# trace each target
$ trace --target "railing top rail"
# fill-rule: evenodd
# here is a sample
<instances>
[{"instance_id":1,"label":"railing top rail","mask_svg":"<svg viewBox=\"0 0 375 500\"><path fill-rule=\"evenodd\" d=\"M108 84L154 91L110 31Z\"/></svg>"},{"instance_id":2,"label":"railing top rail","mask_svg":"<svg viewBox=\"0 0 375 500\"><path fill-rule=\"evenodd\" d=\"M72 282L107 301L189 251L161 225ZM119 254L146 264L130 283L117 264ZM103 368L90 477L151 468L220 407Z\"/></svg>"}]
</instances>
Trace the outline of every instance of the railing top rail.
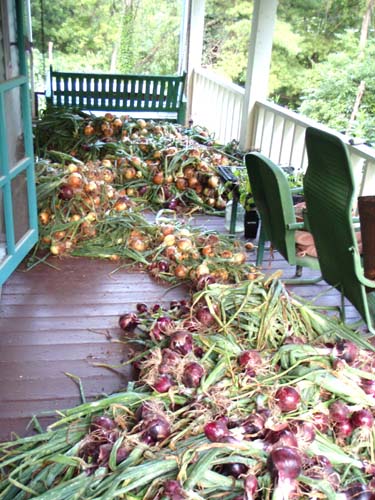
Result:
<instances>
[{"instance_id":1,"label":"railing top rail","mask_svg":"<svg viewBox=\"0 0 375 500\"><path fill-rule=\"evenodd\" d=\"M275 114L293 122L302 127L305 128L312 126L337 135L348 147L351 154L360 156L367 160L375 161L375 149L365 144L356 144L354 139L354 144L352 143L353 139L352 137L346 135L336 131L316 121L298 113L276 104L270 101L265 100L263 101L257 101L256 105L270 111Z\"/></svg>"},{"instance_id":2,"label":"railing top rail","mask_svg":"<svg viewBox=\"0 0 375 500\"><path fill-rule=\"evenodd\" d=\"M245 93L245 89L242 87L234 83L215 73L211 70L208 70L200 67L193 70L196 74L208 79L219 85L225 89L235 92L243 96Z\"/></svg>"}]
</instances>

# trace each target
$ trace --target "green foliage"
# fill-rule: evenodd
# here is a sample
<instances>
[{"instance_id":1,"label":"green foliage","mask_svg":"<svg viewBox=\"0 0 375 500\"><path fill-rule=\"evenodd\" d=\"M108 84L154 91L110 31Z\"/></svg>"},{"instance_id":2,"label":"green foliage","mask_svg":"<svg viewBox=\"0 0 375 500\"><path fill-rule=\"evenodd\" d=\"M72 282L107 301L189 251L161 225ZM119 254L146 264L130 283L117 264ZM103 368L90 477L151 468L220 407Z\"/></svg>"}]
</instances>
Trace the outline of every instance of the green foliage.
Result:
<instances>
[{"instance_id":1,"label":"green foliage","mask_svg":"<svg viewBox=\"0 0 375 500\"><path fill-rule=\"evenodd\" d=\"M71 66L75 56L80 56L79 69L87 63L93 57L100 70L110 67L111 58L114 45L118 37L119 25L121 18L121 3L95 0L82 0L78 2L74 0L65 0L61 2L51 2L44 0L43 22L44 26L44 48L43 43L42 21L39 0L31 0L32 17L34 44L39 51L46 53L48 42L52 42L54 52L60 53L60 63L64 60L64 67L59 69L72 69L65 66Z\"/></svg>"},{"instance_id":2,"label":"green foliage","mask_svg":"<svg viewBox=\"0 0 375 500\"><path fill-rule=\"evenodd\" d=\"M53 65L63 71L120 71L135 73L173 74L177 72L178 57L179 32L181 17L181 2L162 0L158 2L151 0L123 0L119 2L92 0L53 2L44 1L43 21L44 27L44 37L42 27L42 18L40 8L40 0L31 0L34 46L46 58L49 42L53 42ZM36 68L37 73L42 73L39 64ZM42 66L42 60L35 61Z\"/></svg>"},{"instance_id":3,"label":"green foliage","mask_svg":"<svg viewBox=\"0 0 375 500\"><path fill-rule=\"evenodd\" d=\"M237 84L244 85L246 77L246 70L248 58L248 47L251 28L252 3L247 1L236 2L234 6L228 6L228 3L221 0L206 0L206 15L203 64L216 70L220 73L228 77Z\"/></svg>"},{"instance_id":4,"label":"green foliage","mask_svg":"<svg viewBox=\"0 0 375 500\"><path fill-rule=\"evenodd\" d=\"M366 54L363 62L357 57L361 22L368 0L279 0L273 45L269 92L271 98L281 104L300 111L339 130L345 130L352 111L359 82L365 79L366 89L352 133L374 139L374 76L374 44L371 30ZM31 0L35 53L36 81L38 90L44 80L42 52L46 53L48 41L53 43L53 65L62 70L120 72L151 74L172 74L177 72L182 4L182 0L131 0L109 1L90 0L51 2L44 0L44 45L41 26L41 0ZM223 0L206 0L206 6L203 66L213 69L240 85L245 85L253 5L253 1L237 0L231 3Z\"/></svg>"},{"instance_id":5,"label":"green foliage","mask_svg":"<svg viewBox=\"0 0 375 500\"><path fill-rule=\"evenodd\" d=\"M318 64L312 70L309 88L305 90L300 111L305 114L337 130L346 131L353 107L360 82L364 80L366 85L359 113L352 128L349 132L352 136L363 137L375 143L375 40L370 39L362 59L358 57L358 42L355 34L351 31L339 38L346 48L346 52L341 52L330 55L324 63Z\"/></svg>"},{"instance_id":6,"label":"green foliage","mask_svg":"<svg viewBox=\"0 0 375 500\"><path fill-rule=\"evenodd\" d=\"M124 12L122 13L121 32L120 37L119 60L117 66L118 70L123 73L130 73L133 69L135 57L135 51L134 34L137 11L139 5L139 1L131 1L124 5Z\"/></svg>"},{"instance_id":7,"label":"green foliage","mask_svg":"<svg viewBox=\"0 0 375 500\"><path fill-rule=\"evenodd\" d=\"M173 74L177 73L178 67L179 39L181 18L181 2L175 1L169 2L165 0L158 2L150 0L140 0L140 6L138 10L135 26L134 39L134 49L135 53L133 71L134 73L151 74Z\"/></svg>"}]
</instances>

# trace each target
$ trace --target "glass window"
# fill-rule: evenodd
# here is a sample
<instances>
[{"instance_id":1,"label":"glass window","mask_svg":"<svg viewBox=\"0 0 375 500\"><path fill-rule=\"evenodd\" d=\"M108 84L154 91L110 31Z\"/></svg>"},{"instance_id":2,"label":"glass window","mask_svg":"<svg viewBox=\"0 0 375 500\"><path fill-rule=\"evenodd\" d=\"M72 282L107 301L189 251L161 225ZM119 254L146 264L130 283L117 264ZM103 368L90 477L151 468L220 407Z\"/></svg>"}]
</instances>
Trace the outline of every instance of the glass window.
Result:
<instances>
[{"instance_id":1,"label":"glass window","mask_svg":"<svg viewBox=\"0 0 375 500\"><path fill-rule=\"evenodd\" d=\"M15 0L6 0L0 2L0 82L19 76L19 56L17 42L17 32L16 17Z\"/></svg>"},{"instance_id":2,"label":"glass window","mask_svg":"<svg viewBox=\"0 0 375 500\"><path fill-rule=\"evenodd\" d=\"M4 210L4 200L3 191L0 187L0 265L5 258L7 253L6 250L6 236L5 231Z\"/></svg>"},{"instance_id":3,"label":"glass window","mask_svg":"<svg viewBox=\"0 0 375 500\"><path fill-rule=\"evenodd\" d=\"M28 204L27 183L26 172L23 172L13 179L11 184L12 192L13 217L14 221L14 226L15 242L17 243L25 234L29 229L29 221Z\"/></svg>"},{"instance_id":4,"label":"glass window","mask_svg":"<svg viewBox=\"0 0 375 500\"><path fill-rule=\"evenodd\" d=\"M15 87L5 93L5 107L6 131L8 150L9 169L12 169L19 161L25 157L25 148L23 130L23 123L21 111L20 92L20 87Z\"/></svg>"}]
</instances>

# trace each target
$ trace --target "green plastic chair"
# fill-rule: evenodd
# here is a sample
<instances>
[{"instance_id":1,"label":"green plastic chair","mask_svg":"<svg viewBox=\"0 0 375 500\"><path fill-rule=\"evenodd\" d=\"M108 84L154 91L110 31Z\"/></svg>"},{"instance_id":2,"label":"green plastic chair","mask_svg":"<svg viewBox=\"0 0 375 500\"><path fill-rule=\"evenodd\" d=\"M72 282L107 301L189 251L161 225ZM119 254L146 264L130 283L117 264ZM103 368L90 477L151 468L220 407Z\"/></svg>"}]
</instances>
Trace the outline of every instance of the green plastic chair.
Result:
<instances>
[{"instance_id":1,"label":"green plastic chair","mask_svg":"<svg viewBox=\"0 0 375 500\"><path fill-rule=\"evenodd\" d=\"M262 264L264 253L265 242L270 241L273 248L279 252L287 261L291 265L296 265L296 277L300 277L304 266L319 271L319 264L318 259L309 256L301 257L296 255L295 231L305 229L305 225L296 221L291 190L286 175L282 169L260 153L252 152L245 155L245 162L256 207L260 216L261 224L256 263L258 267ZM284 282L306 284L319 282L321 277L312 279L300 279L284 280Z\"/></svg>"},{"instance_id":2,"label":"green plastic chair","mask_svg":"<svg viewBox=\"0 0 375 500\"><path fill-rule=\"evenodd\" d=\"M309 228L314 238L323 279L341 292L341 318L345 320L344 298L346 297L356 308L366 323L371 333L375 334L375 281L365 278L357 243L352 218L352 213L355 191L355 186L350 158L346 147L340 138L333 134L310 127L306 130L306 146L308 161L308 166L304 179L304 192L308 214ZM374 291L366 294L366 287Z\"/></svg>"}]
</instances>

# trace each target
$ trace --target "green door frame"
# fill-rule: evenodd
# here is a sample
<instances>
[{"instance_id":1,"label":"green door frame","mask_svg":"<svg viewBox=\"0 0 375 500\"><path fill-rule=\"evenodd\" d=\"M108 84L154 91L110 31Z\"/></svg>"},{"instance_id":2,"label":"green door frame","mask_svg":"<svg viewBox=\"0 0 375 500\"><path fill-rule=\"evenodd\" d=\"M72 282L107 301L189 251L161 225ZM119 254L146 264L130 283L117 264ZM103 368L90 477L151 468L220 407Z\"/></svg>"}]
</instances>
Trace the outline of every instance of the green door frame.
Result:
<instances>
[{"instance_id":1,"label":"green door frame","mask_svg":"<svg viewBox=\"0 0 375 500\"><path fill-rule=\"evenodd\" d=\"M31 110L30 105L30 93L27 70L27 64L24 40L24 31L25 10L24 0L15 0L16 14L17 40L19 59L19 76L0 83L0 188L3 194L3 209L5 226L6 254L3 260L0 260L0 287L23 259L38 240L38 223L34 163ZM10 168L9 151L7 141L5 96L6 92L19 88L20 106L22 117L24 148L25 152L24 156L14 167ZM24 174L26 179L26 187L27 199L23 200L28 209L28 229L16 242L14 215L17 209L16 201L13 196L12 189L12 182L19 174Z\"/></svg>"}]
</instances>

